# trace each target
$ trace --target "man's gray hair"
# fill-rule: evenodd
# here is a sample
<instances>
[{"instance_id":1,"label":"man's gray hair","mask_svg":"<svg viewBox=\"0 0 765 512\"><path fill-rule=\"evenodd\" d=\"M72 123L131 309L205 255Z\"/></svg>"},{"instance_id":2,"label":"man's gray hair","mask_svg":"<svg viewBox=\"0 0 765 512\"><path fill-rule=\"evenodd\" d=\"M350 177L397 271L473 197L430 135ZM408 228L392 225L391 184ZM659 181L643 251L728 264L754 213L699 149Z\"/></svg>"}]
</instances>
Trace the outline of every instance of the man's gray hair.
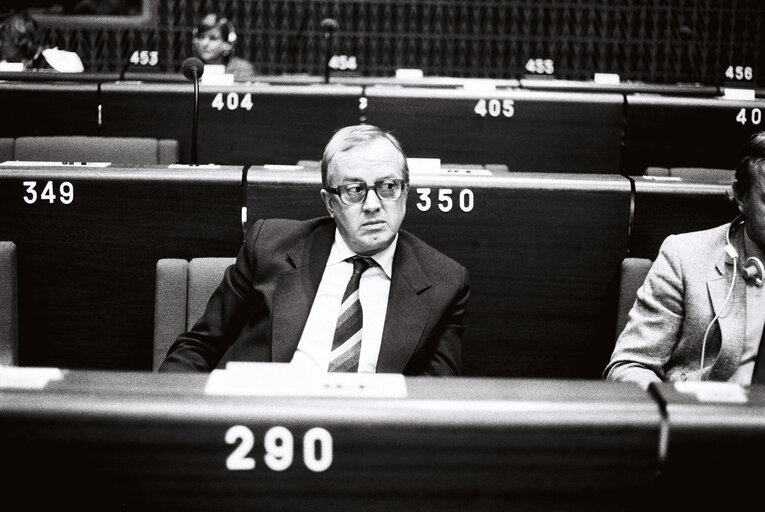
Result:
<instances>
[{"instance_id":1,"label":"man's gray hair","mask_svg":"<svg viewBox=\"0 0 765 512\"><path fill-rule=\"evenodd\" d=\"M333 160L336 154L379 139L387 139L401 155L403 164L402 171L403 180L408 184L409 180L409 171L405 154L401 145L393 135L373 125L362 124L344 127L338 130L326 145L321 162L322 185L325 189L329 187L328 178L328 174Z\"/></svg>"}]
</instances>

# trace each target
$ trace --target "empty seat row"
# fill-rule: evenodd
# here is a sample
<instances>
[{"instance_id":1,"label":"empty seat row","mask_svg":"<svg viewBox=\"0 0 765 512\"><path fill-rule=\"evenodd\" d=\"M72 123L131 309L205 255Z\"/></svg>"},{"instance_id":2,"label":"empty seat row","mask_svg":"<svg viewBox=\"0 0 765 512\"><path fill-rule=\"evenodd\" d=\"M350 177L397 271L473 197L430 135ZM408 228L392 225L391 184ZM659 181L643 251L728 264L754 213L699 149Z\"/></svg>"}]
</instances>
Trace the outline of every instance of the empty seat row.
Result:
<instances>
[{"instance_id":1,"label":"empty seat row","mask_svg":"<svg viewBox=\"0 0 765 512\"><path fill-rule=\"evenodd\" d=\"M77 161L108 162L125 165L163 165L174 164L179 161L180 149L178 140L172 139L160 139L144 137L116 137L74 136L33 136L13 138L0 138L0 161Z\"/></svg>"}]
</instances>

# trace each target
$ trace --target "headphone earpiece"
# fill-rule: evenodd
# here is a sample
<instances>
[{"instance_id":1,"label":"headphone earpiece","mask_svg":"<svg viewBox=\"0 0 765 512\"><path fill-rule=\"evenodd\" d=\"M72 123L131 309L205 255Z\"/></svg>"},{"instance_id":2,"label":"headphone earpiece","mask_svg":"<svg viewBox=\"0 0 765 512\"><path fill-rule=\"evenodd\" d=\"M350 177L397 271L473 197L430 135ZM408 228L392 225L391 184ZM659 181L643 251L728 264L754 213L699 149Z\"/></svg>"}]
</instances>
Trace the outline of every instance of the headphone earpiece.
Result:
<instances>
[{"instance_id":1,"label":"headphone earpiece","mask_svg":"<svg viewBox=\"0 0 765 512\"><path fill-rule=\"evenodd\" d=\"M237 37L233 23L227 18L223 18L219 21L221 25L225 25L228 32L227 42L233 45L237 41Z\"/></svg>"},{"instance_id":2,"label":"headphone earpiece","mask_svg":"<svg viewBox=\"0 0 765 512\"><path fill-rule=\"evenodd\" d=\"M762 286L765 275L765 268L761 260L756 257L749 257L746 261L746 266L739 266L741 272L745 280L754 282L758 286Z\"/></svg>"},{"instance_id":3,"label":"headphone earpiece","mask_svg":"<svg viewBox=\"0 0 765 512\"><path fill-rule=\"evenodd\" d=\"M730 241L730 236L732 232L740 226L744 226L745 220L742 216L731 223L731 226L726 234L726 244L724 248L727 256L726 261L734 264L741 274L744 280L753 282L757 286L762 286L765 275L765 267L760 259L756 257L751 257L747 258L745 265L741 265L738 261L738 254Z\"/></svg>"}]
</instances>

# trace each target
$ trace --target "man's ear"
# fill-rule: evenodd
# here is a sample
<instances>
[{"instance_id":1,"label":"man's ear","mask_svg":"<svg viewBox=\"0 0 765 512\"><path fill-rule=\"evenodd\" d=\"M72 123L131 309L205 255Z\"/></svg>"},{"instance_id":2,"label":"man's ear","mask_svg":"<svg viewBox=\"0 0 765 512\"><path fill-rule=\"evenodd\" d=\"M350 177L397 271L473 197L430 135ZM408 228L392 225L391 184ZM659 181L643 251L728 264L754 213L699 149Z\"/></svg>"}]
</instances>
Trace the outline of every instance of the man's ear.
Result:
<instances>
[{"instance_id":1,"label":"man's ear","mask_svg":"<svg viewBox=\"0 0 765 512\"><path fill-rule=\"evenodd\" d=\"M742 194L738 188L738 182L734 179L732 186L733 192L733 198L737 205L737 207L740 213L745 213L747 199L748 194Z\"/></svg>"},{"instance_id":2,"label":"man's ear","mask_svg":"<svg viewBox=\"0 0 765 512\"><path fill-rule=\"evenodd\" d=\"M322 199L329 214L334 219L334 207L332 203L332 196L329 192L324 189L321 189L320 192Z\"/></svg>"}]
</instances>

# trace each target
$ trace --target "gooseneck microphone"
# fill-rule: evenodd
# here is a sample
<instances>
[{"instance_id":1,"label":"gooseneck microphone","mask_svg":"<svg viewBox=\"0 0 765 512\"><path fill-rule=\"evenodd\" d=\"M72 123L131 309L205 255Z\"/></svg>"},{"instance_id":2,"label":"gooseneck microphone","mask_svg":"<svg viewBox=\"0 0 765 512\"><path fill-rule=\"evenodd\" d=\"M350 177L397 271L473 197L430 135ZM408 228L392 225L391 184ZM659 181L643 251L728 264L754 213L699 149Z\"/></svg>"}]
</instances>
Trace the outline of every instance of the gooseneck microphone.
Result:
<instances>
[{"instance_id":1,"label":"gooseneck microphone","mask_svg":"<svg viewBox=\"0 0 765 512\"><path fill-rule=\"evenodd\" d=\"M687 72L682 72L682 68L681 66L682 80L692 83L697 81L697 69L694 53L694 32L688 25L680 25L678 32L681 40L685 42L685 47Z\"/></svg>"},{"instance_id":2,"label":"gooseneck microphone","mask_svg":"<svg viewBox=\"0 0 765 512\"><path fill-rule=\"evenodd\" d=\"M204 72L204 63L199 59L195 57L191 57L184 60L181 67L183 75L194 83L194 104L192 132L192 165L198 165L197 152L197 131L198 121L199 99L199 80Z\"/></svg>"},{"instance_id":3,"label":"gooseneck microphone","mask_svg":"<svg viewBox=\"0 0 765 512\"><path fill-rule=\"evenodd\" d=\"M338 30L339 26L338 22L332 18L325 18L319 23L324 33L326 55L325 56L325 83L329 83L330 71L330 62L332 54L332 40L334 32Z\"/></svg>"}]
</instances>

